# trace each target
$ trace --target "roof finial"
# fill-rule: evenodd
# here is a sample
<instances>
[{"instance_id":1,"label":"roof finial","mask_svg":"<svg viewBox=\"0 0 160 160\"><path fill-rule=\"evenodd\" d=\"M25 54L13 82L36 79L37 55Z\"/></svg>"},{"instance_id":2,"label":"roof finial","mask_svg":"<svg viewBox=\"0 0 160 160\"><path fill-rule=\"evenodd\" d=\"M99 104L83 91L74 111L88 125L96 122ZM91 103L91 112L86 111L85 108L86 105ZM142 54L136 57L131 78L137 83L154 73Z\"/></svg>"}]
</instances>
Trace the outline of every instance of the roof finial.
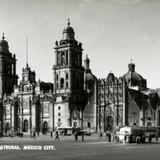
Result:
<instances>
[{"instance_id":1,"label":"roof finial","mask_svg":"<svg viewBox=\"0 0 160 160\"><path fill-rule=\"evenodd\" d=\"M112 70L110 68L110 73L112 73Z\"/></svg>"},{"instance_id":2,"label":"roof finial","mask_svg":"<svg viewBox=\"0 0 160 160\"><path fill-rule=\"evenodd\" d=\"M2 40L6 39L5 38L4 33L2 33Z\"/></svg>"},{"instance_id":3,"label":"roof finial","mask_svg":"<svg viewBox=\"0 0 160 160\"><path fill-rule=\"evenodd\" d=\"M68 26L70 26L70 18L66 19L68 20L68 24L67 22Z\"/></svg>"},{"instance_id":4,"label":"roof finial","mask_svg":"<svg viewBox=\"0 0 160 160\"><path fill-rule=\"evenodd\" d=\"M28 69L28 37L26 37L26 66Z\"/></svg>"},{"instance_id":5,"label":"roof finial","mask_svg":"<svg viewBox=\"0 0 160 160\"><path fill-rule=\"evenodd\" d=\"M133 60L131 57L130 61L131 59L131 65L133 61Z\"/></svg>"}]
</instances>

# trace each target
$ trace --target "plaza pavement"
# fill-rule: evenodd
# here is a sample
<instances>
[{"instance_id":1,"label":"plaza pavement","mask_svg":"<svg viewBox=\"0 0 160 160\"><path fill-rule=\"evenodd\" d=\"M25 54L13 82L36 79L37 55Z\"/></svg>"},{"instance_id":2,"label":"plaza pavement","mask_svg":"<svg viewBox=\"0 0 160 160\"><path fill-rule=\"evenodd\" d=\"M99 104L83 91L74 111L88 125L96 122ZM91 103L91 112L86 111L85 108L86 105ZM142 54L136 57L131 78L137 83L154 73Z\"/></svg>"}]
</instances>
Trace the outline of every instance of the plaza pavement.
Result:
<instances>
[{"instance_id":1,"label":"plaza pavement","mask_svg":"<svg viewBox=\"0 0 160 160\"><path fill-rule=\"evenodd\" d=\"M25 136L22 138L18 137L14 137L10 138L11 137L0 138L0 145L20 145L21 147L25 145L34 145L38 146L53 145L55 146L55 150L6 150L0 150L0 160L151 160L151 159L155 160L159 160L160 158L160 153L159 151L160 145L159 141L158 143L153 139L152 143L138 144L132 143L134 144L126 144L124 145L119 143L111 142L113 143L108 143L106 137L101 137L103 138L99 139L98 135L86 136L84 141L81 140L81 136L79 136L79 138L77 142L75 142L74 136L60 136L60 141L54 139L54 135L52 139L49 135L41 135L35 139L34 138L30 138L30 136Z\"/></svg>"}]
</instances>

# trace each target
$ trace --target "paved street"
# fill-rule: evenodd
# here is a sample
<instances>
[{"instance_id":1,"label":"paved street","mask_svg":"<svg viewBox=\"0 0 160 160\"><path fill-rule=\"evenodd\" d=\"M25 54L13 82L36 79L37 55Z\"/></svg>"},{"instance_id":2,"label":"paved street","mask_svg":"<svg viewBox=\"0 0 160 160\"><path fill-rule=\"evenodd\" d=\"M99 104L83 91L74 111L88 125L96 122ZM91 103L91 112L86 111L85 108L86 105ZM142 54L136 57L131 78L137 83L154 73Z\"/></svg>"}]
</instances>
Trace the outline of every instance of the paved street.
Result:
<instances>
[{"instance_id":1,"label":"paved street","mask_svg":"<svg viewBox=\"0 0 160 160\"><path fill-rule=\"evenodd\" d=\"M9 145L11 146L15 146L19 145L21 149L22 150L17 150L1 149L0 152L0 160L15 160L19 159L26 160L79 160L101 160L105 159L112 160L129 160L127 159L134 160L151 160L149 159L159 160L160 156L159 147L160 149L160 143L156 143L154 142L150 144L146 143L147 144L125 144L125 145L117 143L108 143L104 137L100 140L96 137L90 136L92 137L85 137L85 141L83 143L80 138L77 142L74 141L74 137L59 137L62 139L59 141L55 141L54 138L46 137L41 137L36 139L36 140L28 138L6 138L0 139L1 146ZM52 147L52 150L43 150L45 149L37 150L32 149L30 150L24 150L23 147L27 145L34 146L39 146L43 148L45 146L55 146L55 151Z\"/></svg>"}]
</instances>

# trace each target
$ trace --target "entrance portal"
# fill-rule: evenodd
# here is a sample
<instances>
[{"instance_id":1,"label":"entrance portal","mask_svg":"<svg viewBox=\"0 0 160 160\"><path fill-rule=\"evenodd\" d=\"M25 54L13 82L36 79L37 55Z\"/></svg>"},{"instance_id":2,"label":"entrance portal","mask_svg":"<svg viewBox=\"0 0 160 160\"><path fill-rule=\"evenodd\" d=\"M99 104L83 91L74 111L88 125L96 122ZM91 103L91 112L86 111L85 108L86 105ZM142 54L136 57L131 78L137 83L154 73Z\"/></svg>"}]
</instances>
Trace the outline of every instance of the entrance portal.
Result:
<instances>
[{"instance_id":1,"label":"entrance portal","mask_svg":"<svg viewBox=\"0 0 160 160\"><path fill-rule=\"evenodd\" d=\"M107 117L107 130L112 131L113 131L114 120L112 116L108 116L110 117Z\"/></svg>"},{"instance_id":2,"label":"entrance portal","mask_svg":"<svg viewBox=\"0 0 160 160\"><path fill-rule=\"evenodd\" d=\"M28 121L29 120L25 119L23 125L24 123L23 128L23 132L28 132Z\"/></svg>"},{"instance_id":3,"label":"entrance portal","mask_svg":"<svg viewBox=\"0 0 160 160\"><path fill-rule=\"evenodd\" d=\"M48 130L48 122L45 121L43 124L42 131L43 134L47 134Z\"/></svg>"}]
</instances>

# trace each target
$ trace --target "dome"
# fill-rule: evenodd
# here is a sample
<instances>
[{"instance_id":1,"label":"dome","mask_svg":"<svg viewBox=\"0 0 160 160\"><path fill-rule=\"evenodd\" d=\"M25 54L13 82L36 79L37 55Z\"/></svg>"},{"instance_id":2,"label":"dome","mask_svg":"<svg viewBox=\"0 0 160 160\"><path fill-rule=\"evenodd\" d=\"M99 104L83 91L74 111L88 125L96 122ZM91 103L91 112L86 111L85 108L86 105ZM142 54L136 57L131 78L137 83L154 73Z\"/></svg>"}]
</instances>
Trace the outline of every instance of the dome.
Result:
<instances>
[{"instance_id":1,"label":"dome","mask_svg":"<svg viewBox=\"0 0 160 160\"><path fill-rule=\"evenodd\" d=\"M66 27L63 31L63 34L66 33L74 34L74 29L68 25L67 28Z\"/></svg>"},{"instance_id":2,"label":"dome","mask_svg":"<svg viewBox=\"0 0 160 160\"><path fill-rule=\"evenodd\" d=\"M68 20L68 24L67 29L66 27L63 31L63 40L74 40L74 29L70 26L70 22Z\"/></svg>"},{"instance_id":3,"label":"dome","mask_svg":"<svg viewBox=\"0 0 160 160\"><path fill-rule=\"evenodd\" d=\"M5 39L4 34L3 32L2 39L0 42L0 52L8 52L9 51L8 48L9 48L8 43Z\"/></svg>"},{"instance_id":4,"label":"dome","mask_svg":"<svg viewBox=\"0 0 160 160\"><path fill-rule=\"evenodd\" d=\"M85 83L95 83L93 82L97 80L97 79L92 73L90 67L90 61L88 57L88 55L86 55L86 57L84 61L85 77Z\"/></svg>"},{"instance_id":5,"label":"dome","mask_svg":"<svg viewBox=\"0 0 160 160\"><path fill-rule=\"evenodd\" d=\"M129 86L137 86L146 88L146 80L139 74L135 72L135 64L132 64L132 63L128 65L129 70L124 76L124 77L126 81Z\"/></svg>"},{"instance_id":6,"label":"dome","mask_svg":"<svg viewBox=\"0 0 160 160\"><path fill-rule=\"evenodd\" d=\"M113 73L110 72L107 77L107 81L110 83L114 82L115 81L115 77Z\"/></svg>"}]
</instances>

